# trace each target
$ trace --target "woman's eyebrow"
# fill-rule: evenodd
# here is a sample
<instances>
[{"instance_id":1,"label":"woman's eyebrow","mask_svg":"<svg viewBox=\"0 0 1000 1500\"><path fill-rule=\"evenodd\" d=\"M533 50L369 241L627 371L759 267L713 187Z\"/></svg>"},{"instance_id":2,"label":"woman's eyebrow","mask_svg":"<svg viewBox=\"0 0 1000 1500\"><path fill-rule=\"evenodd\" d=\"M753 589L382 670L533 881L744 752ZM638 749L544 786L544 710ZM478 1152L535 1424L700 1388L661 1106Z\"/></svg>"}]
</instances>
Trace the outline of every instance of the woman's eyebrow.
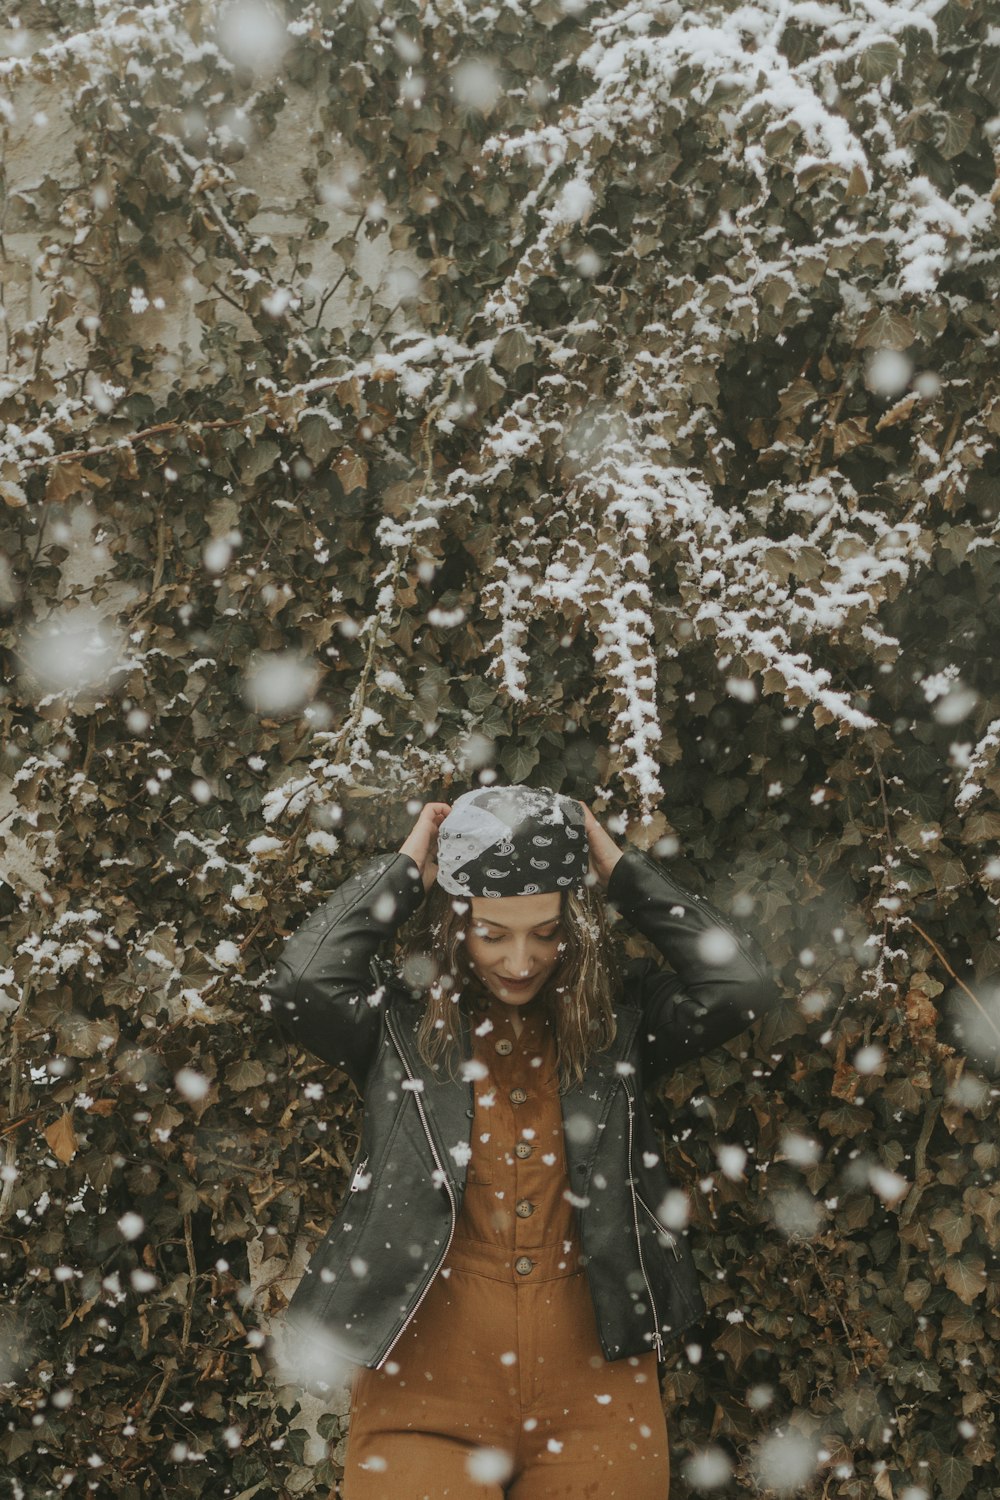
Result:
<instances>
[{"instance_id":1,"label":"woman's eyebrow","mask_svg":"<svg viewBox=\"0 0 1000 1500\"><path fill-rule=\"evenodd\" d=\"M498 927L505 931L512 930L502 924L495 922L491 919L474 917L473 920L480 924ZM558 914L551 918L535 924L535 929L551 925L561 919Z\"/></svg>"}]
</instances>

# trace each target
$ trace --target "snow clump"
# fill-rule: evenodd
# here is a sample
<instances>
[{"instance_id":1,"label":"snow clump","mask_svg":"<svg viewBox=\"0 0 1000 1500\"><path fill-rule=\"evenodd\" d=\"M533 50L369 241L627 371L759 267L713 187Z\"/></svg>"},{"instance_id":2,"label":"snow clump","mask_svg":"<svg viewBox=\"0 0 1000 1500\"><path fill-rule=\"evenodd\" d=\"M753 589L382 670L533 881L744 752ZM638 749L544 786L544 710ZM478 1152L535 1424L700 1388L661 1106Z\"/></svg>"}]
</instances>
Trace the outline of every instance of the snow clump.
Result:
<instances>
[{"instance_id":1,"label":"snow clump","mask_svg":"<svg viewBox=\"0 0 1000 1500\"><path fill-rule=\"evenodd\" d=\"M691 1488L701 1491L706 1491L721 1487L727 1483L732 1473L732 1462L721 1448L712 1446L695 1453L685 1462L683 1473L684 1479Z\"/></svg>"},{"instance_id":2,"label":"snow clump","mask_svg":"<svg viewBox=\"0 0 1000 1500\"><path fill-rule=\"evenodd\" d=\"M124 1238L130 1241L139 1237L143 1232L145 1225L142 1216L135 1212L127 1212L117 1220L117 1227Z\"/></svg>"},{"instance_id":3,"label":"snow clump","mask_svg":"<svg viewBox=\"0 0 1000 1500\"><path fill-rule=\"evenodd\" d=\"M210 1081L206 1076L191 1068L185 1067L178 1070L174 1077L175 1086L184 1097L193 1102L199 1101L205 1097L210 1087Z\"/></svg>"},{"instance_id":4,"label":"snow clump","mask_svg":"<svg viewBox=\"0 0 1000 1500\"><path fill-rule=\"evenodd\" d=\"M232 62L253 72L268 75L276 73L290 40L286 28L276 10L262 0L236 0L221 11L218 24L218 39L221 50Z\"/></svg>"},{"instance_id":5,"label":"snow clump","mask_svg":"<svg viewBox=\"0 0 1000 1500\"><path fill-rule=\"evenodd\" d=\"M466 1461L466 1470L470 1478L479 1484L503 1484L511 1476L513 1469L512 1457L506 1450L490 1447L483 1447L470 1454Z\"/></svg>"},{"instance_id":6,"label":"snow clump","mask_svg":"<svg viewBox=\"0 0 1000 1500\"><path fill-rule=\"evenodd\" d=\"M765 1489L772 1489L780 1496L793 1495L809 1483L815 1473L818 1454L816 1444L799 1430L791 1429L782 1433L774 1433L763 1440L756 1451L754 1465L756 1479Z\"/></svg>"}]
</instances>

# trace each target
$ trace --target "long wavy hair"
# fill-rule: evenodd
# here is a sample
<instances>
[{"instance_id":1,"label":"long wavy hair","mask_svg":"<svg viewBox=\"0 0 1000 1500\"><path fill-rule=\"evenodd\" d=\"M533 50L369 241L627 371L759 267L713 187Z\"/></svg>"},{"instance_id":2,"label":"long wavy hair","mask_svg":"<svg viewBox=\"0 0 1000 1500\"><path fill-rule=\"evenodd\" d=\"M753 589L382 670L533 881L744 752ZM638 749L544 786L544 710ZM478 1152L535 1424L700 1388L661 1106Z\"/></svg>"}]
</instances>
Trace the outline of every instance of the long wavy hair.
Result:
<instances>
[{"instance_id":1,"label":"long wavy hair","mask_svg":"<svg viewBox=\"0 0 1000 1500\"><path fill-rule=\"evenodd\" d=\"M621 994L622 960L608 923L604 902L597 889L585 885L581 896L570 890L561 892L558 961L538 996L554 1025L561 1092L582 1081L589 1059L611 1045L616 1033L614 1007ZM434 1070L443 1059L453 1080L460 1049L460 1011L473 1020L489 999L489 993L472 968L465 942L466 927L472 919L470 900L448 892L435 881L418 911L398 930L395 961L416 1002L425 1004L416 1039L420 1055Z\"/></svg>"}]
</instances>

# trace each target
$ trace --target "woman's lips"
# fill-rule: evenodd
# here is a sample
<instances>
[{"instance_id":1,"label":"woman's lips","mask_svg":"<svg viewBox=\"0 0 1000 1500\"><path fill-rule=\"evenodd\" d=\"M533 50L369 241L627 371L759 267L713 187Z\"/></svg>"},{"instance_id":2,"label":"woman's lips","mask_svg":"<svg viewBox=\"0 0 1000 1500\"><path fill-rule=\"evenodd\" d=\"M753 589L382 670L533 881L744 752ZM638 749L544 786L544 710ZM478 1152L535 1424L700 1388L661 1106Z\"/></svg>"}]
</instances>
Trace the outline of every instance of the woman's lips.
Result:
<instances>
[{"instance_id":1,"label":"woman's lips","mask_svg":"<svg viewBox=\"0 0 1000 1500\"><path fill-rule=\"evenodd\" d=\"M516 981L498 976L498 982L503 986L518 989L526 988L535 982L535 976L522 980Z\"/></svg>"}]
</instances>

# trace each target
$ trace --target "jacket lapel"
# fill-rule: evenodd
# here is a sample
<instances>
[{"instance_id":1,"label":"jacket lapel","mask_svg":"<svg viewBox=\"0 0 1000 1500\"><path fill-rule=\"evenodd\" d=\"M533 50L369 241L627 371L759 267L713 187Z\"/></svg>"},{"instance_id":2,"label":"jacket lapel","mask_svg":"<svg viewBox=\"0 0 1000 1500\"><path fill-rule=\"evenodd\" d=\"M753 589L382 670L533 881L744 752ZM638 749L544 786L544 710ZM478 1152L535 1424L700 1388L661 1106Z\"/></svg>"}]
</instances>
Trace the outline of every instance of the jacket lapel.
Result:
<instances>
[{"instance_id":1,"label":"jacket lapel","mask_svg":"<svg viewBox=\"0 0 1000 1500\"><path fill-rule=\"evenodd\" d=\"M421 1017L418 1008L411 1004L395 1005L390 1001L391 1028L389 1033L397 1043L407 1070L420 1085L420 1096L437 1151L452 1186L460 1196L464 1194L468 1161L471 1156L470 1140L474 1099L471 1081L461 1081L461 1063L471 1058L470 1041L465 1017L461 1017L461 1053L455 1070L459 1075L457 1082L452 1080L447 1063L440 1063L436 1073L417 1051L416 1036Z\"/></svg>"},{"instance_id":2,"label":"jacket lapel","mask_svg":"<svg viewBox=\"0 0 1000 1500\"><path fill-rule=\"evenodd\" d=\"M415 1040L421 1017L409 1007L390 1003L390 1035L397 1044L410 1076L421 1084L420 1094L435 1146L453 1187L462 1198L465 1189L474 1103L472 1082L453 1081L443 1063L435 1073L420 1055ZM621 1076L619 1065L627 1059L641 1015L637 1009L626 1005L616 1012L617 1030L610 1048L591 1060L582 1080L561 1097L566 1150L572 1190L585 1192L599 1143L600 1129ZM472 1057L468 1018L461 1013L461 1062Z\"/></svg>"},{"instance_id":3,"label":"jacket lapel","mask_svg":"<svg viewBox=\"0 0 1000 1500\"><path fill-rule=\"evenodd\" d=\"M616 1013L617 1028L614 1040L605 1052L592 1059L580 1083L572 1086L561 1098L567 1162L571 1189L582 1196L586 1195L595 1158L600 1145L601 1129L622 1076L618 1065L626 1064L641 1013L632 1007L621 1007Z\"/></svg>"}]
</instances>

